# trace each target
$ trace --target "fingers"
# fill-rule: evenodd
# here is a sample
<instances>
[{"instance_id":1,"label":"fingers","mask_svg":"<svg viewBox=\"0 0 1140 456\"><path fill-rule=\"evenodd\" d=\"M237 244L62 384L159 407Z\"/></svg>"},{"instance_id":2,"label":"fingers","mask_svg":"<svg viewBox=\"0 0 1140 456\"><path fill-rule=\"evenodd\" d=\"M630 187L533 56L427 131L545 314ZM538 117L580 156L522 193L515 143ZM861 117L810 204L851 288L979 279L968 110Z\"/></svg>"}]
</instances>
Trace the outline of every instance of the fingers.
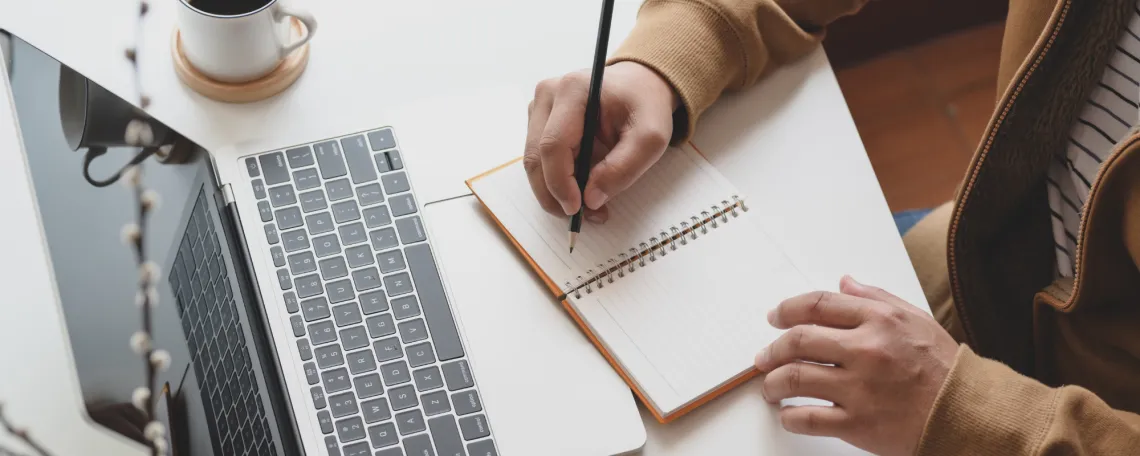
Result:
<instances>
[{"instance_id":1,"label":"fingers","mask_svg":"<svg viewBox=\"0 0 1140 456\"><path fill-rule=\"evenodd\" d=\"M851 421L849 414L843 408L831 406L792 406L782 408L780 412L781 424L787 431L797 434L813 436L838 436L845 432Z\"/></svg>"},{"instance_id":2,"label":"fingers","mask_svg":"<svg viewBox=\"0 0 1140 456\"><path fill-rule=\"evenodd\" d=\"M550 113L538 144L538 148L547 189L563 209L566 215L571 215L578 211L581 203L581 196L574 175L574 161L582 136L588 90L589 77L580 73L564 76L559 83Z\"/></svg>"},{"instance_id":3,"label":"fingers","mask_svg":"<svg viewBox=\"0 0 1140 456\"><path fill-rule=\"evenodd\" d=\"M793 297L782 302L768 314L768 321L774 326L781 329L785 329L800 325L810 324L828 326L838 328L853 328L859 326L863 321L865 317L864 309L869 303L862 298L849 295L822 291L818 291Z\"/></svg>"},{"instance_id":4,"label":"fingers","mask_svg":"<svg viewBox=\"0 0 1140 456\"><path fill-rule=\"evenodd\" d=\"M554 83L550 81L542 81L536 90L535 97L529 107L528 126L523 163L532 190L540 204L547 212L558 214L565 212L562 206L551 194L547 187L538 146L549 117L553 104L553 90L549 87Z\"/></svg>"},{"instance_id":5,"label":"fingers","mask_svg":"<svg viewBox=\"0 0 1140 456\"><path fill-rule=\"evenodd\" d=\"M849 275L845 275L840 282L840 292L845 294L868 299L874 301L884 302L901 308L913 314L926 316L926 314L914 306L902 299L880 288L863 284L857 281Z\"/></svg>"},{"instance_id":6,"label":"fingers","mask_svg":"<svg viewBox=\"0 0 1140 456\"><path fill-rule=\"evenodd\" d=\"M666 127L650 125L636 125L623 135L612 151L593 167L584 193L586 206L591 209L598 209L614 196L628 188L650 168L663 154L668 144L669 134Z\"/></svg>"},{"instance_id":7,"label":"fingers","mask_svg":"<svg viewBox=\"0 0 1140 456\"><path fill-rule=\"evenodd\" d=\"M840 368L800 362L796 362L781 366L767 375L764 380L762 387L762 394L769 403L776 403L785 399L799 397L820 399L838 403L837 396L844 388L844 371Z\"/></svg>"},{"instance_id":8,"label":"fingers","mask_svg":"<svg viewBox=\"0 0 1140 456\"><path fill-rule=\"evenodd\" d=\"M775 341L760 352L755 358L755 367L762 372L772 372L781 366L799 361L810 361L819 363L843 365L849 358L849 353L840 341L842 330L818 326L796 326L782 335Z\"/></svg>"}]
</instances>

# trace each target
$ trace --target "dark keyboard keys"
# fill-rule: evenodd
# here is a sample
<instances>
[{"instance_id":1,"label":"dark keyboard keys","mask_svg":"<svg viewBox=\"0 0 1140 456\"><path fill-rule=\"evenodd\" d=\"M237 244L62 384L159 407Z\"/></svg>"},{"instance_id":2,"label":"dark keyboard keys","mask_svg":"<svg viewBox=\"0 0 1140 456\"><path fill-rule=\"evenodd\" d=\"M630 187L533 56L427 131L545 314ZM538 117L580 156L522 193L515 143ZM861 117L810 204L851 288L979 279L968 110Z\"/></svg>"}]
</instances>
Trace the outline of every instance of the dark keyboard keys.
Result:
<instances>
[{"instance_id":1,"label":"dark keyboard keys","mask_svg":"<svg viewBox=\"0 0 1140 456\"><path fill-rule=\"evenodd\" d=\"M315 271L317 268L317 264L311 252L301 252L299 253L293 254L288 257L290 272L295 275L300 275Z\"/></svg>"},{"instance_id":2,"label":"dark keyboard keys","mask_svg":"<svg viewBox=\"0 0 1140 456\"><path fill-rule=\"evenodd\" d=\"M351 283L348 279L344 279L326 284L326 290L328 297L330 303L337 303L351 300L355 298Z\"/></svg>"},{"instance_id":3,"label":"dark keyboard keys","mask_svg":"<svg viewBox=\"0 0 1140 456\"><path fill-rule=\"evenodd\" d=\"M470 443L467 446L469 456L499 456L492 440L488 439Z\"/></svg>"},{"instance_id":4,"label":"dark keyboard keys","mask_svg":"<svg viewBox=\"0 0 1140 456\"><path fill-rule=\"evenodd\" d=\"M312 362L304 363L304 372L306 376L306 379L309 385L315 385L320 382L319 371L316 365Z\"/></svg>"},{"instance_id":5,"label":"dark keyboard keys","mask_svg":"<svg viewBox=\"0 0 1140 456\"><path fill-rule=\"evenodd\" d=\"M465 440L472 440L485 437L489 434L489 429L484 414L479 414L462 418L459 421L459 426L462 432L462 435Z\"/></svg>"},{"instance_id":6,"label":"dark keyboard keys","mask_svg":"<svg viewBox=\"0 0 1140 456\"><path fill-rule=\"evenodd\" d=\"M394 148L396 145L394 135L392 129L387 128L376 130L368 133L368 138L372 151L379 151Z\"/></svg>"},{"instance_id":7,"label":"dark keyboard keys","mask_svg":"<svg viewBox=\"0 0 1140 456\"><path fill-rule=\"evenodd\" d=\"M280 238L277 229L272 223L268 223L264 225L264 231L266 236L267 242L271 245L275 245L280 242Z\"/></svg>"},{"instance_id":8,"label":"dark keyboard keys","mask_svg":"<svg viewBox=\"0 0 1140 456\"><path fill-rule=\"evenodd\" d=\"M295 280L297 287L296 291L299 298L306 298L318 295L321 293L321 281L317 274L310 274L310 275L299 277Z\"/></svg>"},{"instance_id":9,"label":"dark keyboard keys","mask_svg":"<svg viewBox=\"0 0 1140 456\"><path fill-rule=\"evenodd\" d=\"M271 247L271 255L273 263L275 267L280 267L285 266L286 262L286 257L284 251L279 247Z\"/></svg>"},{"instance_id":10,"label":"dark keyboard keys","mask_svg":"<svg viewBox=\"0 0 1140 456\"><path fill-rule=\"evenodd\" d=\"M389 296L397 296L413 292L412 291L412 283L407 273L396 273L398 274L389 275L384 277L383 282Z\"/></svg>"},{"instance_id":11,"label":"dark keyboard keys","mask_svg":"<svg viewBox=\"0 0 1140 456\"><path fill-rule=\"evenodd\" d=\"M321 182L316 169L311 168L293 172L293 179L298 191L303 191L319 187Z\"/></svg>"},{"instance_id":12,"label":"dark keyboard keys","mask_svg":"<svg viewBox=\"0 0 1140 456\"><path fill-rule=\"evenodd\" d=\"M338 229L342 243L346 246L353 245L368 241L368 236L362 224L358 222L347 225L341 226Z\"/></svg>"},{"instance_id":13,"label":"dark keyboard keys","mask_svg":"<svg viewBox=\"0 0 1140 456\"><path fill-rule=\"evenodd\" d=\"M319 189L307 192L300 194L300 204L303 212L308 213L320 210L326 209L328 205L323 191Z\"/></svg>"},{"instance_id":14,"label":"dark keyboard keys","mask_svg":"<svg viewBox=\"0 0 1140 456\"><path fill-rule=\"evenodd\" d=\"M354 414L358 411L356 400L352 392L349 392L328 397L329 408L334 418L338 418L349 415Z\"/></svg>"},{"instance_id":15,"label":"dark keyboard keys","mask_svg":"<svg viewBox=\"0 0 1140 456\"><path fill-rule=\"evenodd\" d=\"M377 338L392 335L397 331L393 320L390 314L382 314L367 318L366 324L368 331L372 338Z\"/></svg>"},{"instance_id":16,"label":"dark keyboard keys","mask_svg":"<svg viewBox=\"0 0 1140 456\"><path fill-rule=\"evenodd\" d=\"M385 174L381 179L384 188L384 192L389 195L405 192L410 190L410 186L405 172L393 172L395 173Z\"/></svg>"},{"instance_id":17,"label":"dark keyboard keys","mask_svg":"<svg viewBox=\"0 0 1140 456\"><path fill-rule=\"evenodd\" d=\"M376 370L376 364L374 356L371 351L366 349L361 351L350 353L347 356L347 360L350 372L355 375L373 371Z\"/></svg>"},{"instance_id":18,"label":"dark keyboard keys","mask_svg":"<svg viewBox=\"0 0 1140 456\"><path fill-rule=\"evenodd\" d=\"M322 372L321 376L324 387L330 394L346 390L351 388L351 382L346 369L344 368L338 368L330 371Z\"/></svg>"},{"instance_id":19,"label":"dark keyboard keys","mask_svg":"<svg viewBox=\"0 0 1140 456\"><path fill-rule=\"evenodd\" d=\"M353 382L357 396L362 399L380 395L384 392L379 375L374 373L354 378Z\"/></svg>"},{"instance_id":20,"label":"dark keyboard keys","mask_svg":"<svg viewBox=\"0 0 1140 456\"><path fill-rule=\"evenodd\" d=\"M283 209L275 212L279 229L286 230L298 227L302 225L303 221L300 210L294 206L290 208Z\"/></svg>"},{"instance_id":21,"label":"dark keyboard keys","mask_svg":"<svg viewBox=\"0 0 1140 456\"><path fill-rule=\"evenodd\" d=\"M315 323L308 326L308 332L312 344L319 345L337 340L337 334L331 321L325 321Z\"/></svg>"},{"instance_id":22,"label":"dark keyboard keys","mask_svg":"<svg viewBox=\"0 0 1140 456\"><path fill-rule=\"evenodd\" d=\"M266 199L266 191L263 183L260 179L256 179L252 181L252 188L256 198L259 199Z\"/></svg>"},{"instance_id":23,"label":"dark keyboard keys","mask_svg":"<svg viewBox=\"0 0 1140 456\"><path fill-rule=\"evenodd\" d=\"M371 451L368 442L362 442L354 444L345 446L343 449L344 453L343 456L372 456Z\"/></svg>"},{"instance_id":24,"label":"dark keyboard keys","mask_svg":"<svg viewBox=\"0 0 1140 456\"><path fill-rule=\"evenodd\" d=\"M425 243L405 247L405 255L411 273L417 287L421 308L433 338L439 361L445 361L462 357L464 352L442 285L429 245Z\"/></svg>"},{"instance_id":25,"label":"dark keyboard keys","mask_svg":"<svg viewBox=\"0 0 1140 456\"><path fill-rule=\"evenodd\" d=\"M304 322L300 316L293 316L289 318L293 333L297 337L303 337L306 333L306 328Z\"/></svg>"},{"instance_id":26,"label":"dark keyboard keys","mask_svg":"<svg viewBox=\"0 0 1140 456\"><path fill-rule=\"evenodd\" d=\"M326 180L346 175L347 173L346 166L339 146L336 140L319 143L315 145L315 150L316 160L322 176Z\"/></svg>"},{"instance_id":27,"label":"dark keyboard keys","mask_svg":"<svg viewBox=\"0 0 1140 456\"><path fill-rule=\"evenodd\" d=\"M373 183L374 184L365 185L357 188L357 195L361 206L369 206L381 203L385 200L379 184Z\"/></svg>"},{"instance_id":28,"label":"dark keyboard keys","mask_svg":"<svg viewBox=\"0 0 1140 456\"><path fill-rule=\"evenodd\" d=\"M423 343L407 347L406 351L409 365L413 368L436 362L430 342L423 342Z\"/></svg>"},{"instance_id":29,"label":"dark keyboard keys","mask_svg":"<svg viewBox=\"0 0 1140 456\"><path fill-rule=\"evenodd\" d=\"M427 331L422 319L417 318L417 319L405 322L399 324L399 331L402 341L407 344L423 340L427 338Z\"/></svg>"},{"instance_id":30,"label":"dark keyboard keys","mask_svg":"<svg viewBox=\"0 0 1140 456\"><path fill-rule=\"evenodd\" d=\"M381 366L381 376L382 374L385 386L390 386L408 382L410 381L410 373L407 364L402 361L398 361Z\"/></svg>"},{"instance_id":31,"label":"dark keyboard keys","mask_svg":"<svg viewBox=\"0 0 1140 456\"><path fill-rule=\"evenodd\" d=\"M370 247L366 245L362 245L360 246L352 247L345 250L345 255L348 260L348 267L357 268L371 264L373 261L373 256Z\"/></svg>"},{"instance_id":32,"label":"dark keyboard keys","mask_svg":"<svg viewBox=\"0 0 1140 456\"><path fill-rule=\"evenodd\" d=\"M317 256L321 258L340 253L341 251L341 246L335 234L318 237L313 239L313 249Z\"/></svg>"},{"instance_id":33,"label":"dark keyboard keys","mask_svg":"<svg viewBox=\"0 0 1140 456\"><path fill-rule=\"evenodd\" d=\"M323 212L310 215L305 218L307 227L313 236L333 231L334 225L331 217L328 212Z\"/></svg>"},{"instance_id":34,"label":"dark keyboard keys","mask_svg":"<svg viewBox=\"0 0 1140 456\"><path fill-rule=\"evenodd\" d=\"M313 358L313 353L310 345L307 339L298 339L297 342L298 351L302 360L307 362Z\"/></svg>"},{"instance_id":35,"label":"dark keyboard keys","mask_svg":"<svg viewBox=\"0 0 1140 456\"><path fill-rule=\"evenodd\" d=\"M336 201L351 197L353 194L352 187L348 179L339 179L326 183L326 188L328 200L332 201Z\"/></svg>"},{"instance_id":36,"label":"dark keyboard keys","mask_svg":"<svg viewBox=\"0 0 1140 456\"><path fill-rule=\"evenodd\" d=\"M465 415L480 411L482 410L481 404L478 393L475 389L471 389L452 394L451 398L454 405L455 412L459 415Z\"/></svg>"},{"instance_id":37,"label":"dark keyboard keys","mask_svg":"<svg viewBox=\"0 0 1140 456\"><path fill-rule=\"evenodd\" d=\"M283 290L288 290L292 289L292 283L288 271L284 269L278 269L276 273L280 288Z\"/></svg>"},{"instance_id":38,"label":"dark keyboard keys","mask_svg":"<svg viewBox=\"0 0 1140 456\"><path fill-rule=\"evenodd\" d=\"M421 391L425 391L437 388L443 386L443 380L438 367L434 366L431 366L413 371L413 377L417 390Z\"/></svg>"},{"instance_id":39,"label":"dark keyboard keys","mask_svg":"<svg viewBox=\"0 0 1140 456\"><path fill-rule=\"evenodd\" d=\"M319 264L322 277L326 280L330 280L340 278L346 276L348 273L347 265L342 257L338 256L319 261Z\"/></svg>"},{"instance_id":40,"label":"dark keyboard keys","mask_svg":"<svg viewBox=\"0 0 1140 456\"><path fill-rule=\"evenodd\" d=\"M297 202L297 198L291 185L288 184L269 188L268 195L273 207L279 207L294 204Z\"/></svg>"},{"instance_id":41,"label":"dark keyboard keys","mask_svg":"<svg viewBox=\"0 0 1140 456\"><path fill-rule=\"evenodd\" d=\"M356 326L354 327L341 330L339 335L342 345L345 350L352 350L368 346L369 342L369 338L365 328L362 326Z\"/></svg>"},{"instance_id":42,"label":"dark keyboard keys","mask_svg":"<svg viewBox=\"0 0 1140 456\"><path fill-rule=\"evenodd\" d=\"M415 391L412 385L408 385L389 390L388 396L392 409L397 411L409 408L418 405L418 399Z\"/></svg>"},{"instance_id":43,"label":"dark keyboard keys","mask_svg":"<svg viewBox=\"0 0 1140 456\"><path fill-rule=\"evenodd\" d=\"M425 433L406 438L403 444L407 455L424 456L437 456L433 449L428 434Z\"/></svg>"},{"instance_id":44,"label":"dark keyboard keys","mask_svg":"<svg viewBox=\"0 0 1140 456\"><path fill-rule=\"evenodd\" d=\"M347 443L362 439L365 437L366 433L362 420L358 416L346 419L336 422L337 434L341 442Z\"/></svg>"},{"instance_id":45,"label":"dark keyboard keys","mask_svg":"<svg viewBox=\"0 0 1140 456\"><path fill-rule=\"evenodd\" d=\"M391 224L392 220L385 205L375 207L366 209L363 211L363 215L365 224L368 228L374 228Z\"/></svg>"},{"instance_id":46,"label":"dark keyboard keys","mask_svg":"<svg viewBox=\"0 0 1140 456\"><path fill-rule=\"evenodd\" d=\"M357 135L352 137L341 139L341 145L353 182L357 184L376 180L377 174L372 162L370 152L363 135Z\"/></svg>"},{"instance_id":47,"label":"dark keyboard keys","mask_svg":"<svg viewBox=\"0 0 1140 456\"><path fill-rule=\"evenodd\" d=\"M258 201L257 206L260 216L261 222L268 222L273 220L273 212L271 207L268 202L264 201Z\"/></svg>"},{"instance_id":48,"label":"dark keyboard keys","mask_svg":"<svg viewBox=\"0 0 1140 456\"><path fill-rule=\"evenodd\" d=\"M320 428L323 434L328 434L333 432L333 422L331 416L328 411L322 410L317 415ZM334 448L337 448L337 443L334 437L326 438L326 444L331 440Z\"/></svg>"},{"instance_id":49,"label":"dark keyboard keys","mask_svg":"<svg viewBox=\"0 0 1140 456\"><path fill-rule=\"evenodd\" d=\"M286 151L286 157L287 155L289 165L293 168L296 168L313 165L314 161L312 154L311 147L306 145L301 147L290 149Z\"/></svg>"},{"instance_id":50,"label":"dark keyboard keys","mask_svg":"<svg viewBox=\"0 0 1140 456\"><path fill-rule=\"evenodd\" d=\"M405 319L420 315L420 311L417 300L414 295L397 298L393 300L392 303L393 314L396 319Z\"/></svg>"},{"instance_id":51,"label":"dark keyboard keys","mask_svg":"<svg viewBox=\"0 0 1140 456\"><path fill-rule=\"evenodd\" d=\"M289 175L283 154L280 152L275 152L269 154L261 155L258 160L262 168L266 185L276 185L289 181Z\"/></svg>"},{"instance_id":52,"label":"dark keyboard keys","mask_svg":"<svg viewBox=\"0 0 1140 456\"><path fill-rule=\"evenodd\" d=\"M401 435L406 435L424 431L426 428L423 417L419 410L410 410L408 411L396 414L395 420ZM393 410L397 410L394 405Z\"/></svg>"},{"instance_id":53,"label":"dark keyboard keys","mask_svg":"<svg viewBox=\"0 0 1140 456\"><path fill-rule=\"evenodd\" d=\"M350 200L333 204L332 207L333 216L337 223L345 223L357 220L360 218L360 211L355 201Z\"/></svg>"},{"instance_id":54,"label":"dark keyboard keys","mask_svg":"<svg viewBox=\"0 0 1140 456\"><path fill-rule=\"evenodd\" d=\"M258 177L260 174L258 165L257 160L253 157L249 157L244 160L245 166L247 170L249 177Z\"/></svg>"},{"instance_id":55,"label":"dark keyboard keys","mask_svg":"<svg viewBox=\"0 0 1140 456\"><path fill-rule=\"evenodd\" d=\"M365 291L381 287L381 276L375 267L368 267L368 268L357 270L352 272L352 279L355 285L357 291Z\"/></svg>"},{"instance_id":56,"label":"dark keyboard keys","mask_svg":"<svg viewBox=\"0 0 1140 456\"><path fill-rule=\"evenodd\" d=\"M394 229L390 227L376 230L370 232L369 235L374 250L379 251L387 250L395 247L399 245Z\"/></svg>"},{"instance_id":57,"label":"dark keyboard keys","mask_svg":"<svg viewBox=\"0 0 1140 456\"><path fill-rule=\"evenodd\" d=\"M399 438L394 424L390 423L384 423L379 425L373 426L368 429L368 433L371 441L374 448L382 448L394 445L399 443Z\"/></svg>"},{"instance_id":58,"label":"dark keyboard keys","mask_svg":"<svg viewBox=\"0 0 1140 456\"><path fill-rule=\"evenodd\" d=\"M387 298L382 291L376 291L374 292L362 293L359 297L360 304L364 313L367 314L371 314L384 311L388 309L388 305Z\"/></svg>"},{"instance_id":59,"label":"dark keyboard keys","mask_svg":"<svg viewBox=\"0 0 1140 456\"><path fill-rule=\"evenodd\" d=\"M384 273L390 273L404 269L406 266L402 252L399 250L394 250L375 255L380 268L380 271Z\"/></svg>"},{"instance_id":60,"label":"dark keyboard keys","mask_svg":"<svg viewBox=\"0 0 1140 456\"><path fill-rule=\"evenodd\" d=\"M315 386L311 388L310 392L315 408L319 409L323 409L327 407L327 403L324 392L321 387Z\"/></svg>"},{"instance_id":61,"label":"dark keyboard keys","mask_svg":"<svg viewBox=\"0 0 1140 456\"><path fill-rule=\"evenodd\" d=\"M353 302L349 302L349 303L336 306L333 309L333 317L338 327L343 327L360 323L362 320L362 316L358 306Z\"/></svg>"},{"instance_id":62,"label":"dark keyboard keys","mask_svg":"<svg viewBox=\"0 0 1140 456\"><path fill-rule=\"evenodd\" d=\"M401 154L399 150L391 150L386 152L387 158L392 170L398 170L403 168L403 164Z\"/></svg>"},{"instance_id":63,"label":"dark keyboard keys","mask_svg":"<svg viewBox=\"0 0 1140 456\"><path fill-rule=\"evenodd\" d=\"M286 292L283 296L286 308L289 313L297 313L299 310L299 301L294 292Z\"/></svg>"},{"instance_id":64,"label":"dark keyboard keys","mask_svg":"<svg viewBox=\"0 0 1140 456\"><path fill-rule=\"evenodd\" d=\"M325 369L342 365L344 364L344 355L340 348L337 344L332 344L320 347L315 350L316 360L318 365L321 369Z\"/></svg>"},{"instance_id":65,"label":"dark keyboard keys","mask_svg":"<svg viewBox=\"0 0 1140 456\"><path fill-rule=\"evenodd\" d=\"M393 216L398 217L411 214L417 211L415 200L412 194L408 193L391 197L389 200L390 209Z\"/></svg>"},{"instance_id":66,"label":"dark keyboard keys","mask_svg":"<svg viewBox=\"0 0 1140 456\"><path fill-rule=\"evenodd\" d=\"M446 456L465 455L464 448L454 416L447 415L430 419L428 422L431 430L431 435L440 456Z\"/></svg>"},{"instance_id":67,"label":"dark keyboard keys","mask_svg":"<svg viewBox=\"0 0 1140 456\"><path fill-rule=\"evenodd\" d=\"M360 407L364 412L364 423L374 423L378 421L383 421L392 418L392 413L388 408L388 399L381 398L362 403L361 403Z\"/></svg>"},{"instance_id":68,"label":"dark keyboard keys","mask_svg":"<svg viewBox=\"0 0 1140 456\"><path fill-rule=\"evenodd\" d=\"M405 245L408 245L426 240L426 233L419 216L414 216L396 220L396 225L400 238Z\"/></svg>"},{"instance_id":69,"label":"dark keyboard keys","mask_svg":"<svg viewBox=\"0 0 1140 456\"><path fill-rule=\"evenodd\" d=\"M442 391L432 392L421 396L421 401L425 415L430 416L436 415L447 412L451 410L450 403L448 400L446 392Z\"/></svg>"},{"instance_id":70,"label":"dark keyboard keys","mask_svg":"<svg viewBox=\"0 0 1140 456\"><path fill-rule=\"evenodd\" d=\"M382 362L400 358L403 354L402 346L398 339L394 337L378 340L373 346L377 361Z\"/></svg>"},{"instance_id":71,"label":"dark keyboard keys","mask_svg":"<svg viewBox=\"0 0 1140 456\"><path fill-rule=\"evenodd\" d=\"M388 162L387 156L384 153L374 154L374 161L377 169L380 173L391 171L392 168Z\"/></svg>"},{"instance_id":72,"label":"dark keyboard keys","mask_svg":"<svg viewBox=\"0 0 1140 456\"><path fill-rule=\"evenodd\" d=\"M303 229L292 230L281 234L283 245L287 253L288 252L294 252L300 250L306 249L310 247L308 236Z\"/></svg>"},{"instance_id":73,"label":"dark keyboard keys","mask_svg":"<svg viewBox=\"0 0 1140 456\"><path fill-rule=\"evenodd\" d=\"M446 382L448 390L454 391L473 386L473 381L466 359L453 362L442 365L443 376Z\"/></svg>"}]
</instances>

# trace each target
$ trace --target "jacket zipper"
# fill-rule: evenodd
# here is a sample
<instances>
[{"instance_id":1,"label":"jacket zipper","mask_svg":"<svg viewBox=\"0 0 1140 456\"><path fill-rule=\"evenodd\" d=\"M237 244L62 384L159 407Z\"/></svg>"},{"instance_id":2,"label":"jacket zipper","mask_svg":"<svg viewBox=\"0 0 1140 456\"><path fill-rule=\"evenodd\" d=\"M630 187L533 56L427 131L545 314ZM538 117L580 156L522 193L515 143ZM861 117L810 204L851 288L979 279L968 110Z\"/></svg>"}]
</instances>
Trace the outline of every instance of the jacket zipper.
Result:
<instances>
[{"instance_id":1,"label":"jacket zipper","mask_svg":"<svg viewBox=\"0 0 1140 456\"><path fill-rule=\"evenodd\" d=\"M1033 75L1045 56L1051 49L1072 5L1072 0L1064 0L1064 4L1057 20L1053 26L1049 37L1035 56L1032 64L1019 80L1015 89L988 130L988 136L975 165L971 168L969 178L961 194L961 200L957 205L949 228L948 239L955 240L962 214L976 181L980 169L985 162L997 132L1029 79ZM955 303L962 303L962 297L960 281L957 270L956 257L956 246L951 242L948 246L948 265ZM974 335L966 313L958 311L959 315L963 322L963 330L968 341L975 342ZM1084 224L1084 215L1082 215L1081 230Z\"/></svg>"}]
</instances>

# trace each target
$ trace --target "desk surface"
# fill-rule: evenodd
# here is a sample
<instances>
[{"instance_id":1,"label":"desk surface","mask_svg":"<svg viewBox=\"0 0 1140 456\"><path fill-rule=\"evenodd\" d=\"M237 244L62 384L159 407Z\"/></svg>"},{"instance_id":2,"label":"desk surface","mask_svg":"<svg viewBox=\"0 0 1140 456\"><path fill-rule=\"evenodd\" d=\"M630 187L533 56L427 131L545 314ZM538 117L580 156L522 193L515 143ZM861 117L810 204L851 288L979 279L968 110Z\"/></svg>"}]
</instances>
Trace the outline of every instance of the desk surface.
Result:
<instances>
[{"instance_id":1,"label":"desk surface","mask_svg":"<svg viewBox=\"0 0 1140 456\"><path fill-rule=\"evenodd\" d=\"M305 2L321 22L308 69L295 86L274 99L246 105L229 105L210 101L182 87L170 68L169 43L177 2L152 2L140 54L144 87L154 100L151 114L208 149L217 150L268 137L283 144L384 123L399 124L407 148L428 152L408 160L447 161L451 166L420 166L419 189L428 200L468 194L463 179L521 154L526 109L535 81L589 65L595 32L597 8L592 2L541 0L491 0L480 2L388 2L324 0ZM766 226L799 262L812 264L811 279L821 288L834 289L844 272L890 290L920 307L926 304L831 69L822 50L776 73L754 90L726 97L703 120L694 140L711 161L772 215ZM28 305L56 298L43 244L13 241L7 256L23 259L18 268L5 266L0 283L15 294L3 304L7 321L21 321L21 331L0 331L0 344L17 347L31 331L38 336L36 351L6 350L0 356L1 366L23 366L28 375L0 375L0 398L8 399L10 412L35 429L65 430L71 438L58 441L60 454L132 454L134 448L85 423L75 412L79 404L65 339L55 326L30 327L22 322L58 322L61 318L53 305ZM135 0L100 1L44 0L0 3L0 28L5 28L125 98L135 99L129 66L120 56L133 37ZM775 411L758 394L759 381L753 381L666 427L642 410L648 434L645 455L734 454L858 454L856 449L835 440L795 436L781 430ZM8 239L38 239L39 229L31 189L6 109L0 114L0 192L6 195L4 233ZM619 1L611 43L614 48L632 26L638 1ZM812 175L793 189L778 175ZM17 394L45 390L62 391L53 395ZM521 19L505 21L503 10Z\"/></svg>"}]
</instances>

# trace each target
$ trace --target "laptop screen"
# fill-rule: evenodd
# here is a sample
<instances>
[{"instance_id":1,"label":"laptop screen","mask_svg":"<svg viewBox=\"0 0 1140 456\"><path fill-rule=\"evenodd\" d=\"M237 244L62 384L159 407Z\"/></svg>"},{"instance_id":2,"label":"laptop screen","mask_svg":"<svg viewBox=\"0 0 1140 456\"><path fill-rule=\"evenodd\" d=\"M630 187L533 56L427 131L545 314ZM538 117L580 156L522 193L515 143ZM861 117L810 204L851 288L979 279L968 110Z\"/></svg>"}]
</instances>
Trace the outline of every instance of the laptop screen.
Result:
<instances>
[{"instance_id":1,"label":"laptop screen","mask_svg":"<svg viewBox=\"0 0 1140 456\"><path fill-rule=\"evenodd\" d=\"M156 419L165 424L173 455L295 454L297 446L276 368L259 319L257 300L246 284L241 258L226 232L224 211L219 202L207 155L200 150L187 164L164 164L152 158L144 162L143 185L159 194L161 203L145 219L144 255L158 266L157 303L152 312L152 346L170 352L170 367L157 375ZM130 339L142 326L141 309L136 303L140 273L133 248L122 241L124 225L138 220L134 190L120 182L101 188L88 183L82 174L85 149L73 150L65 138L59 106L60 62L15 37L9 74L16 110L39 211L86 410L93 421L129 439L143 442L146 419L131 402L135 389L147 383L143 357L132 350ZM112 175L138 152L132 148L113 148L90 164L90 176L98 181Z\"/></svg>"}]
</instances>

